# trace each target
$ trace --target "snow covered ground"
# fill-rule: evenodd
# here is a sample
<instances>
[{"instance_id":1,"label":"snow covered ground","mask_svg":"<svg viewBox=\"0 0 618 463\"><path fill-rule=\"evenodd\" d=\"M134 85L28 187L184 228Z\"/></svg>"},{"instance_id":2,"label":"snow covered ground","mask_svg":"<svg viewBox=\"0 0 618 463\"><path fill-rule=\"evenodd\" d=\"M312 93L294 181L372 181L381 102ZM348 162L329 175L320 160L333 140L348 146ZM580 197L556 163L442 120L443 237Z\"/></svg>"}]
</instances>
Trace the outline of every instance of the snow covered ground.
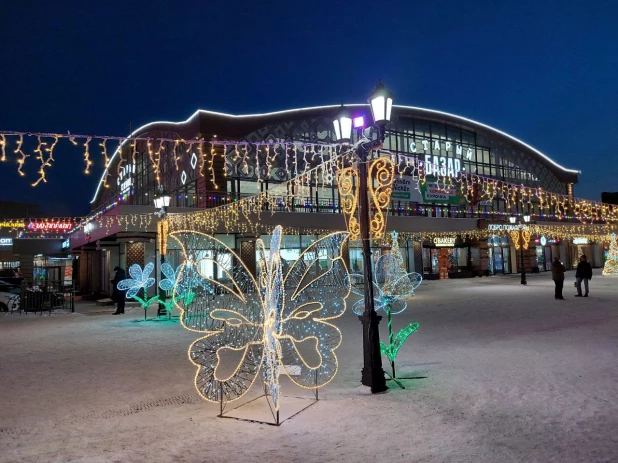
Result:
<instances>
[{"instance_id":1,"label":"snow covered ground","mask_svg":"<svg viewBox=\"0 0 618 463\"><path fill-rule=\"evenodd\" d=\"M549 275L530 275L528 287L522 287L517 276L426 282L418 290L405 313L394 317L395 328L417 320L421 326L400 349L398 374L425 378L405 381L405 391L394 386L385 394L372 396L359 384L362 359L360 322L350 311L339 322L345 340L339 350L340 368L335 380L320 391L320 401L279 427L217 418L218 406L199 399L193 386L194 366L187 360L186 349L197 336L173 322L142 321L143 309L134 307L124 316L110 316L112 308L80 306L80 314L29 316L7 315L0 318L0 462L262 462L269 460L280 462L618 462L618 278L602 277L596 269L589 298L574 298L573 272L566 273L565 301L555 300ZM307 393L284 381L282 394L308 397ZM282 414L293 412L298 400L282 400Z\"/></svg>"}]
</instances>

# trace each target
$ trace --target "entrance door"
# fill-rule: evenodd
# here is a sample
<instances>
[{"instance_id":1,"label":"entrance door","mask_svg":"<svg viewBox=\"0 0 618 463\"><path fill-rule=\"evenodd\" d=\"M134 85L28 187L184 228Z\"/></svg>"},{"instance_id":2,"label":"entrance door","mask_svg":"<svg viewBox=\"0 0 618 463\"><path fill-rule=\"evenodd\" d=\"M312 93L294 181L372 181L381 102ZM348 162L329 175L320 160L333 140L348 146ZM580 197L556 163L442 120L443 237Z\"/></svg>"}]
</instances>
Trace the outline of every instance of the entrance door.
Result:
<instances>
[{"instance_id":1,"label":"entrance door","mask_svg":"<svg viewBox=\"0 0 618 463\"><path fill-rule=\"evenodd\" d=\"M503 257L504 273L508 274L512 272L510 262L510 249L507 247L503 248L502 249L503 253Z\"/></svg>"},{"instance_id":2,"label":"entrance door","mask_svg":"<svg viewBox=\"0 0 618 463\"><path fill-rule=\"evenodd\" d=\"M547 271L551 270L552 256L552 250L550 246L546 246L545 249L545 270Z\"/></svg>"},{"instance_id":3,"label":"entrance door","mask_svg":"<svg viewBox=\"0 0 618 463\"><path fill-rule=\"evenodd\" d=\"M488 249L489 265L488 267L490 272L492 275L495 274L494 267L494 248L490 246Z\"/></svg>"},{"instance_id":4,"label":"entrance door","mask_svg":"<svg viewBox=\"0 0 618 463\"><path fill-rule=\"evenodd\" d=\"M494 249L493 247L494 253L494 273L500 273L500 274L504 273L503 250L503 249L499 247L495 247Z\"/></svg>"}]
</instances>

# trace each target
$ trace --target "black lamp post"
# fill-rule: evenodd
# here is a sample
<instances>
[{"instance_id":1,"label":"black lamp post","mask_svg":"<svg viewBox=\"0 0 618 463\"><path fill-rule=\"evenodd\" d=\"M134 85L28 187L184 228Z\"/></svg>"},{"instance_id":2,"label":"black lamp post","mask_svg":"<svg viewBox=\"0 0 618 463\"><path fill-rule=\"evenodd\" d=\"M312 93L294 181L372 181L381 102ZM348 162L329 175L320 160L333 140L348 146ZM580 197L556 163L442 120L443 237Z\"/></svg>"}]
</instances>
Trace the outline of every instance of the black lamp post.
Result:
<instances>
[{"instance_id":1,"label":"black lamp post","mask_svg":"<svg viewBox=\"0 0 618 463\"><path fill-rule=\"evenodd\" d=\"M520 218L519 223L519 228L518 226L520 232L518 238L519 242L520 256L521 262L520 266L521 266L521 285L527 285L526 275L525 271L524 254L524 242L523 233L521 233L525 226L525 224L529 223L530 219L530 215L523 215L523 224ZM508 218L511 224L516 224L517 218L513 216Z\"/></svg>"},{"instance_id":2,"label":"black lamp post","mask_svg":"<svg viewBox=\"0 0 618 463\"><path fill-rule=\"evenodd\" d=\"M364 313L359 318L363 327L363 355L364 361L361 379L362 384L371 388L371 393L379 393L388 390L382 366L379 335L379 323L382 317L377 315L374 306L373 283L373 271L371 259L370 230L370 214L368 198L368 180L367 157L371 151L380 147L384 141L384 128L390 121L393 98L392 94L380 83L368 100L370 104L374 123L378 131L378 139L369 141L360 141L355 147L355 153L358 164L358 173L359 183L358 188L359 198L358 205L360 228L360 237L362 244L364 287ZM348 112L343 107L333 122L337 139L343 143L349 143L352 137L352 120Z\"/></svg>"},{"instance_id":3,"label":"black lamp post","mask_svg":"<svg viewBox=\"0 0 618 463\"><path fill-rule=\"evenodd\" d=\"M160 186L154 197L154 204L157 209L159 209L159 216L162 220L165 216L170 203L171 197L163 186ZM165 315L166 311L164 305L160 302L158 310L158 316ZM164 301L166 297L165 291L159 288L159 300ZM161 267L165 260L165 254L160 248L160 259ZM163 279L165 276L161 271L161 278Z\"/></svg>"}]
</instances>

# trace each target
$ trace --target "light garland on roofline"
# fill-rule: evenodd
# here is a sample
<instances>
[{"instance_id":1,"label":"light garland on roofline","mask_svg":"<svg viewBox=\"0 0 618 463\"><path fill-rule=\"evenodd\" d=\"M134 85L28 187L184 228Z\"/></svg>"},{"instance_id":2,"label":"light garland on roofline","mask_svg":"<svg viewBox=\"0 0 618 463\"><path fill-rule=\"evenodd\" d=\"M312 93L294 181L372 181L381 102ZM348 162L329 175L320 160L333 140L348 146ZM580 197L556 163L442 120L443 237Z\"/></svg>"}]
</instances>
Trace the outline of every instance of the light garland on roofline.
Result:
<instances>
[{"instance_id":1,"label":"light garland on roofline","mask_svg":"<svg viewBox=\"0 0 618 463\"><path fill-rule=\"evenodd\" d=\"M47 182L46 172L54 163L54 151L60 142L67 141L81 149L84 160L84 173L88 175L95 164L96 150L106 170L101 179L101 185L108 187L109 168L113 158L118 155L118 173L122 168L125 161L135 162L138 152L147 154L155 178L160 182L160 170L163 154L172 155L177 169L179 160L186 156L195 156L200 165L200 176L209 176L214 188L218 188L214 162L217 155L227 163L224 174L257 178L256 189L261 189L260 184L270 177L274 166L285 169L286 175L292 179L292 191L311 185L333 186L338 166L331 161L339 156L344 148L340 145L297 142L257 142L193 139L189 140L159 137L127 137L7 131L0 133L0 162L6 162L12 152L16 155L19 175L25 176L23 169L28 158L32 157L39 162L38 177L31 186ZM556 216L558 219L571 216L582 221L616 221L618 217L618 206L546 191L542 188L515 184L461 171L456 176L444 166L430 165L414 157L381 149L378 153L387 153L396 166L398 176L411 175L417 179L417 187L427 181L426 172L430 171L438 186L445 191L454 187L460 191L471 205L484 201L504 200L507 208L530 211L537 207L540 215ZM117 147L111 159L107 150L115 143ZM249 167L248 159L251 151L256 167ZM228 172L228 166L235 171Z\"/></svg>"},{"instance_id":2,"label":"light garland on roofline","mask_svg":"<svg viewBox=\"0 0 618 463\"><path fill-rule=\"evenodd\" d=\"M229 174L227 169L232 169L241 177L257 177L256 190L260 190L260 184L270 177L274 168L284 166L290 177L305 173L318 162L323 163L341 151L341 145L335 144L296 142L257 142L175 138L157 137L125 137L98 135L6 131L0 133L0 162L9 162L11 153L16 155L17 171L20 176L26 176L24 169L28 158L32 157L40 163L37 173L39 177L30 184L35 187L42 183L47 183L47 169L52 167L55 161L54 152L59 142L68 142L70 147L76 147L81 150L84 163L84 174L88 175L97 162L96 157L102 159L101 164L105 170L100 182L103 187L108 188L111 161L118 155L117 171L119 176L124 164L128 162L135 164L138 154L146 154L150 161L150 167L158 184L160 183L161 163L165 154L171 157L178 172L179 162L184 158L196 157L195 165L199 164L201 177L208 176L216 190L218 182L214 165L217 157L221 157L227 163L223 173L226 178ZM334 171L316 173L315 178L307 181L320 180L325 184L333 185ZM249 153L253 153L256 167L250 166L248 161ZM114 149L113 156L109 156L109 149Z\"/></svg>"}]
</instances>

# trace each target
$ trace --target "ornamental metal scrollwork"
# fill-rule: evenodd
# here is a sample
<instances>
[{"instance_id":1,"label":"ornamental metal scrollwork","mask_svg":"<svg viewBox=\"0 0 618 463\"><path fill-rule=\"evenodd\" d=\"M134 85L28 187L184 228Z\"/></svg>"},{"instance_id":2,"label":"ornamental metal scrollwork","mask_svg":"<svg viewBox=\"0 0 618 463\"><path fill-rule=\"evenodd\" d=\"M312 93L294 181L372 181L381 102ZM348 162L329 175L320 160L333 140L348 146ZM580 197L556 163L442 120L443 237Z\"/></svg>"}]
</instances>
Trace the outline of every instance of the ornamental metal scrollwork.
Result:
<instances>
[{"instance_id":1,"label":"ornamental metal scrollwork","mask_svg":"<svg viewBox=\"0 0 618 463\"><path fill-rule=\"evenodd\" d=\"M373 239L383 239L386 226L386 217L385 210L389 205L392 193L392 186L395 175L395 165L388 157L381 157L370 163L368 173L369 177L368 181L371 198L375 207L372 216L370 224L370 232ZM373 178L378 185L374 187Z\"/></svg>"},{"instance_id":2,"label":"ornamental metal scrollwork","mask_svg":"<svg viewBox=\"0 0 618 463\"><path fill-rule=\"evenodd\" d=\"M356 216L355 216L358 204L358 191L354 187L358 182L358 173L353 167L349 167L338 170L337 175L337 181L339 193L341 200L341 207L346 223L347 229L349 233L350 240L357 240L360 235L360 225Z\"/></svg>"},{"instance_id":3,"label":"ornamental metal scrollwork","mask_svg":"<svg viewBox=\"0 0 618 463\"><path fill-rule=\"evenodd\" d=\"M519 231L517 230L511 230L509 233L511 237L511 239L514 245L516 250L519 250L520 248L519 235Z\"/></svg>"}]
</instances>

